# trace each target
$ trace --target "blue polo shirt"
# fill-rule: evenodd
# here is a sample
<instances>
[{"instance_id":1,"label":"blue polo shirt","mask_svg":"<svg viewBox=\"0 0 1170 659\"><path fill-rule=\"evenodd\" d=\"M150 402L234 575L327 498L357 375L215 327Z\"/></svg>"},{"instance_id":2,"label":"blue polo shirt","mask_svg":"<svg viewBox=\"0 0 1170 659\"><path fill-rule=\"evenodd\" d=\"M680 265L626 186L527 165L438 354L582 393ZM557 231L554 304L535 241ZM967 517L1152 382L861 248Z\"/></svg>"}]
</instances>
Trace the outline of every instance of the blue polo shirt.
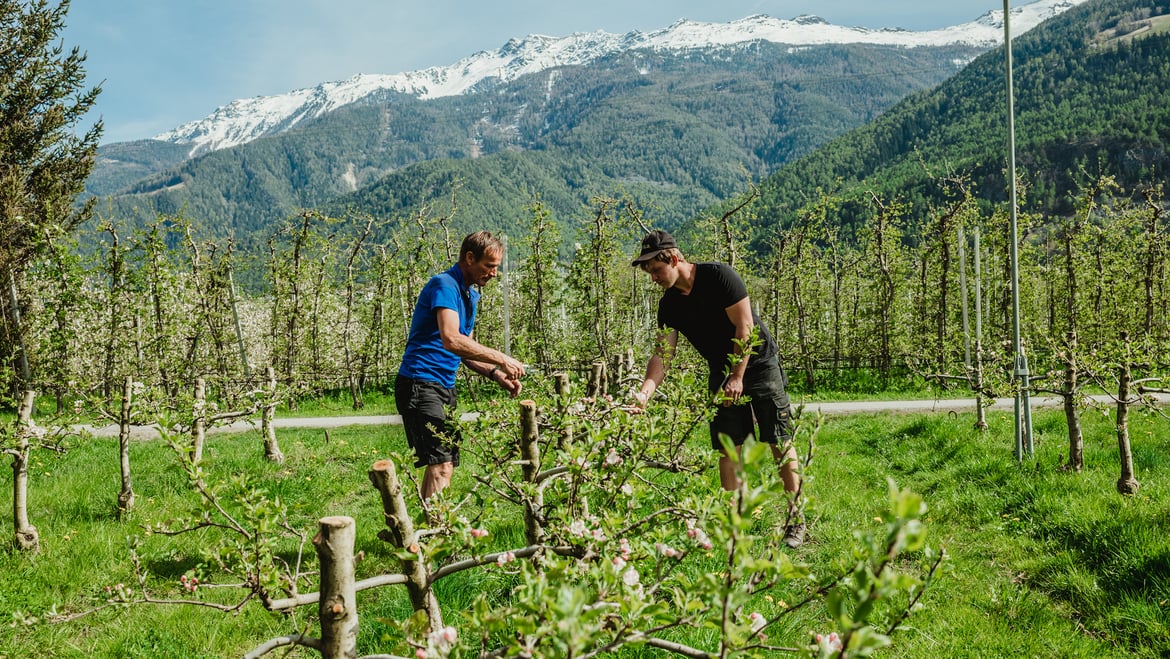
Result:
<instances>
[{"instance_id":1,"label":"blue polo shirt","mask_svg":"<svg viewBox=\"0 0 1170 659\"><path fill-rule=\"evenodd\" d=\"M442 308L455 310L458 314L461 334L470 337L475 324L477 305L481 293L465 283L462 272L457 264L446 271L431 277L420 292L413 314L407 344L398 374L415 379L438 383L447 388L454 388L457 370L462 359L443 347L438 328L437 311Z\"/></svg>"}]
</instances>

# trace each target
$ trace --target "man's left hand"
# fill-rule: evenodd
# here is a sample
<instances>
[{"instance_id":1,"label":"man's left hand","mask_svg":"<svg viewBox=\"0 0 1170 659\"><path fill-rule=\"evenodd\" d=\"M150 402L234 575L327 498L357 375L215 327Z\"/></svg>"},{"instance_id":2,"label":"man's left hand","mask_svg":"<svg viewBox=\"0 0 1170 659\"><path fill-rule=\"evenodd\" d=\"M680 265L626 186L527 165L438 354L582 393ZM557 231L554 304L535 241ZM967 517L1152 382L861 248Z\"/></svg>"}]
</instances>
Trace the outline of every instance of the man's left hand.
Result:
<instances>
[{"instance_id":1,"label":"man's left hand","mask_svg":"<svg viewBox=\"0 0 1170 659\"><path fill-rule=\"evenodd\" d=\"M499 377L496 378L499 385L509 393L511 398L516 398L521 391L523 386L521 380L510 378L501 372Z\"/></svg>"},{"instance_id":2,"label":"man's left hand","mask_svg":"<svg viewBox=\"0 0 1170 659\"><path fill-rule=\"evenodd\" d=\"M741 397L743 393L743 381L742 376L738 377L733 375L729 376L723 388L724 397L723 406L729 406L737 402Z\"/></svg>"}]
</instances>

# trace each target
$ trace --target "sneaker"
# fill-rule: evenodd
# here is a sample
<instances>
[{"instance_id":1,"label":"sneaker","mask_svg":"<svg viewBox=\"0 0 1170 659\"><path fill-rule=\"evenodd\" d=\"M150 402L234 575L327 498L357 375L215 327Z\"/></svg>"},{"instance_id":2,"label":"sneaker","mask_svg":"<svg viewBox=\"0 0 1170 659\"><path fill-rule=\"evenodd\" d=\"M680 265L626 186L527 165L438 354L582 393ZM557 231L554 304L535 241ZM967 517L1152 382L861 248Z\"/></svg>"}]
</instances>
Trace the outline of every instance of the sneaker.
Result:
<instances>
[{"instance_id":1,"label":"sneaker","mask_svg":"<svg viewBox=\"0 0 1170 659\"><path fill-rule=\"evenodd\" d=\"M793 549L800 547L803 543L805 538L806 526L802 520L786 527L783 538L784 544Z\"/></svg>"}]
</instances>

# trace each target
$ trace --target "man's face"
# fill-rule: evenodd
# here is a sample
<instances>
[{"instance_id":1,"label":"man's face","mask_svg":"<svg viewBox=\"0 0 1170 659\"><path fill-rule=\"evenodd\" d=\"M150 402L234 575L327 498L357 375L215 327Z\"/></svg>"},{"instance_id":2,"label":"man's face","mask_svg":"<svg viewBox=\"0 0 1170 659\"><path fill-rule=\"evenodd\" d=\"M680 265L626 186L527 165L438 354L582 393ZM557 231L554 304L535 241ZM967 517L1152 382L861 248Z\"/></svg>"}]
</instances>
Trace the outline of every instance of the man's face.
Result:
<instances>
[{"instance_id":1,"label":"man's face","mask_svg":"<svg viewBox=\"0 0 1170 659\"><path fill-rule=\"evenodd\" d=\"M644 264L642 268L650 277L652 282L664 289L668 289L674 286L679 276L676 260L672 256L669 262L665 262L654 259Z\"/></svg>"},{"instance_id":2,"label":"man's face","mask_svg":"<svg viewBox=\"0 0 1170 659\"><path fill-rule=\"evenodd\" d=\"M502 261L502 253L497 250L488 249L480 259L476 260L470 251L464 257L468 282L482 287L498 275L498 268Z\"/></svg>"}]
</instances>

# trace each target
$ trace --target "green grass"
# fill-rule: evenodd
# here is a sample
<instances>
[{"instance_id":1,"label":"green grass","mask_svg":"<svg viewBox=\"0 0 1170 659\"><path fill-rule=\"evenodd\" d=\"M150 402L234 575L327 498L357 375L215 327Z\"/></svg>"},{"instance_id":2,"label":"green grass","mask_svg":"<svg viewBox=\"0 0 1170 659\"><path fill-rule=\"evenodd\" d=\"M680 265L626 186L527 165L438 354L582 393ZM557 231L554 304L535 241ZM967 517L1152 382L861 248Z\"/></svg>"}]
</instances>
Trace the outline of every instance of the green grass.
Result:
<instances>
[{"instance_id":1,"label":"green grass","mask_svg":"<svg viewBox=\"0 0 1170 659\"><path fill-rule=\"evenodd\" d=\"M991 430L983 435L971 430L971 415L878 415L828 419L821 433L806 485L811 526L808 544L795 555L826 574L845 556L854 532L868 528L886 499L887 477L926 496L931 544L944 547L949 556L938 579L885 657L1170 657L1170 420L1140 413L1130 418L1139 495L1123 499L1113 488L1119 472L1112 421L1097 414L1086 416L1086 472L1077 475L1059 470L1067 445L1059 412L1036 413L1037 455L1018 466L1013 457L1010 416L990 414ZM105 600L104 587L133 581L126 537L142 534L142 527L187 513L197 506L171 449L156 441L131 446L137 507L128 520L116 521L113 508L119 487L116 439L93 439L61 456L37 451L30 474L30 518L41 534L42 551L37 556L0 552L0 657L237 657L270 637L288 633L312 615L304 612L294 620L268 613L252 602L237 616L189 606L114 606L69 623L8 624L10 611L37 617L82 611ZM311 535L320 516L351 515L358 523L359 578L385 571L395 560L375 534L381 527L381 506L364 473L375 459L407 449L398 428L353 427L329 430L284 431L278 438L288 460L282 465L264 463L258 432L210 437L204 466L213 479L243 472L289 506L296 527ZM178 577L199 563L194 536L150 537L141 546L153 593L179 597ZM382 588L360 594L359 654L385 651L382 619L401 619L411 611L402 589ZM437 584L439 601L453 617L481 592L505 599L511 580L499 571L476 570ZM827 628L820 611L810 609L772 634L799 640L810 630ZM498 547L522 545L523 529L517 524L490 529ZM11 511L11 469L0 469L0 510ZM456 470L455 490L469 488L472 463ZM711 469L694 487L715 490L716 476ZM659 657L663 654L631 648L622 657ZM229 601L231 593L208 591L205 599ZM697 629L681 639L698 644L706 632ZM296 546L287 546L281 554L295 556ZM10 534L11 517L0 517ZM313 656L306 649L290 656ZM316 561L305 548L310 568Z\"/></svg>"},{"instance_id":2,"label":"green grass","mask_svg":"<svg viewBox=\"0 0 1170 659\"><path fill-rule=\"evenodd\" d=\"M899 635L893 657L976 656L1166 656L1170 651L1170 517L1167 512L1167 475L1170 471L1166 419L1140 415L1132 425L1137 477L1143 484L1138 496L1123 499L1113 488L1119 472L1112 422L1099 416L1087 417L1086 472L1078 475L1059 469L1068 446L1059 412L1038 413L1036 458L1018 467L1013 458L1011 416L991 415L992 430L982 437L969 430L969 418L947 416L854 418L832 422L821 435L823 461L837 463L814 470L820 477L812 486L816 507L825 513L816 526L821 540L850 523L841 497L831 491L834 483L848 482L871 493L888 474L902 486L923 493L931 509L927 519L933 536L950 554L945 575L926 599L926 609L911 619L912 630ZM854 508L862 511L872 496L861 495Z\"/></svg>"}]
</instances>

